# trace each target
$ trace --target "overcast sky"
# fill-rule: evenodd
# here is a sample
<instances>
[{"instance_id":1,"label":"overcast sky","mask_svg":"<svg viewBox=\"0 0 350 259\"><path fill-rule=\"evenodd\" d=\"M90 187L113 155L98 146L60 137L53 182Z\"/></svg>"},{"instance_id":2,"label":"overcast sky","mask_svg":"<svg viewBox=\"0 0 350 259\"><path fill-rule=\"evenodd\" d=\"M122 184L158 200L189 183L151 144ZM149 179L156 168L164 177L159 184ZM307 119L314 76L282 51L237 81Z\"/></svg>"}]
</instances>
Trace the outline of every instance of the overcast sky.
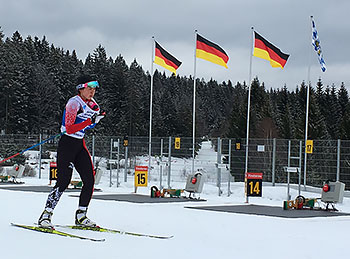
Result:
<instances>
[{"instance_id":1,"label":"overcast sky","mask_svg":"<svg viewBox=\"0 0 350 259\"><path fill-rule=\"evenodd\" d=\"M249 76L249 62L252 45L251 26L266 39L290 56L284 69L272 68L267 60L252 57L252 74L265 83L266 88L281 88L286 84L291 91L304 80L307 81L308 67L311 63L310 78L313 84L321 77L325 85L335 84L338 89L342 81L350 91L350 63L348 47L350 40L349 0L321 0L317 1L305 0L213 0L97 0L0 0L1 13L0 26L6 37L11 37L16 30L25 38L29 35L41 38L45 35L50 43L67 50L76 50L78 57L83 60L100 44L106 49L107 55L113 58L121 54L129 65L134 58L144 69L149 71L151 67L152 37L154 35L159 44L183 63L178 70L180 76L193 76L195 37L195 28L204 37L220 45L229 56L228 69L197 58L197 77L207 80L212 78L220 82L230 80L234 83L247 81ZM325 74L321 70L316 55L311 46L311 28L310 15L314 16L327 68ZM154 68L163 71L170 75L170 72L155 64Z\"/></svg>"}]
</instances>

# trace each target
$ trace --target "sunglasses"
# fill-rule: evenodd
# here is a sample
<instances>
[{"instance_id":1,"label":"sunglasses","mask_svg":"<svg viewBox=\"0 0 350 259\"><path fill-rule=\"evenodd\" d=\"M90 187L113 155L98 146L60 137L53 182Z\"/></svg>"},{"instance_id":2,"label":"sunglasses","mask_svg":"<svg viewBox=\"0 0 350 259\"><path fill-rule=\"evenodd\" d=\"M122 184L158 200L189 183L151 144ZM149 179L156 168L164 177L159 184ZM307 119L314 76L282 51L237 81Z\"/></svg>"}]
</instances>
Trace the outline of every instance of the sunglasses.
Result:
<instances>
[{"instance_id":1,"label":"sunglasses","mask_svg":"<svg viewBox=\"0 0 350 259\"><path fill-rule=\"evenodd\" d=\"M77 85L77 90L87 88L85 87L95 88L99 87L98 81L92 81L82 84Z\"/></svg>"}]
</instances>

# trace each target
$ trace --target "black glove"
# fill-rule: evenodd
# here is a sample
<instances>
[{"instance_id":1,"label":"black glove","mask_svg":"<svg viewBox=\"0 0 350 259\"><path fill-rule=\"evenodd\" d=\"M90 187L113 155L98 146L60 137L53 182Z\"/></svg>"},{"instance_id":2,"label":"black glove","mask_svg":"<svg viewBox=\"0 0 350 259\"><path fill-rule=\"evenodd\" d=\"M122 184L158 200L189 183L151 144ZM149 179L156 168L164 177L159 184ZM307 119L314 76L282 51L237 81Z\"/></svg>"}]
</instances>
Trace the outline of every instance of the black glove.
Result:
<instances>
[{"instance_id":1,"label":"black glove","mask_svg":"<svg viewBox=\"0 0 350 259\"><path fill-rule=\"evenodd\" d=\"M107 113L103 112L99 114L94 114L91 118L92 125L93 124L97 123L96 124L100 121L100 120L104 118L106 114Z\"/></svg>"}]
</instances>

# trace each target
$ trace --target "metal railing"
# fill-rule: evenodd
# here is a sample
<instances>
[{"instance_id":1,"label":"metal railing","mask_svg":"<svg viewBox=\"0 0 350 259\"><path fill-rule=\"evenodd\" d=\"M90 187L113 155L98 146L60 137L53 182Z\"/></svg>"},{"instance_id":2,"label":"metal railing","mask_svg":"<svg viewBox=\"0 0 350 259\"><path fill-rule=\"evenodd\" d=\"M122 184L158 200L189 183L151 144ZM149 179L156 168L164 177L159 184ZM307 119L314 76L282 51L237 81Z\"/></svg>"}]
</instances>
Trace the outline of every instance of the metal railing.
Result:
<instances>
[{"instance_id":1,"label":"metal railing","mask_svg":"<svg viewBox=\"0 0 350 259\"><path fill-rule=\"evenodd\" d=\"M225 192L230 195L230 181L244 181L245 173L245 139L197 138L196 143L195 172L192 172L192 137L182 137L180 141L180 148L175 150L175 137L166 137L162 138L154 137L151 142L152 146L151 168L149 172L149 179L159 182L160 187L170 187L176 182L185 182L188 175L197 172L204 174L208 182L216 183L219 195ZM313 152L307 155L307 170L305 175L304 168L304 161L305 144L303 140L270 139L249 139L248 172L263 172L263 181L274 183L287 183L287 175L283 167L287 166L300 168L302 183L319 188L327 180L338 180L345 183L348 190L350 183L350 140L313 140ZM124 137L118 136L87 135L85 138L87 146L92 154L95 166L99 166L100 163L105 163L110 175L110 186L119 186L120 181L127 181L129 175L133 175L135 165L148 165L148 155L149 141L148 137L128 137L128 146L124 146ZM22 150L48 137L43 135L0 135L0 158L4 158ZM54 139L41 147L41 155L37 156L39 160L52 158L51 153L56 151L58 140ZM290 178L290 183L299 183L299 175L291 173ZM19 156L20 162L24 163L25 157ZM41 169L39 165L37 174L41 177ZM10 159L7 165L15 163ZM229 189L222 189L223 185Z\"/></svg>"}]
</instances>

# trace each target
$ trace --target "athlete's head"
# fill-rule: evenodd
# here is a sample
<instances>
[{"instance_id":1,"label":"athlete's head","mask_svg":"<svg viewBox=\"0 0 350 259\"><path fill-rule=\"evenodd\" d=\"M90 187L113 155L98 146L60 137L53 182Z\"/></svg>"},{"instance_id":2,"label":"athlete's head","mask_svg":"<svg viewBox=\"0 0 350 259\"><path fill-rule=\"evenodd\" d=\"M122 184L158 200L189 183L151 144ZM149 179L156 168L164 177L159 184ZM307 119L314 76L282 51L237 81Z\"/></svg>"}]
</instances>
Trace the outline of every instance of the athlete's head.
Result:
<instances>
[{"instance_id":1,"label":"athlete's head","mask_svg":"<svg viewBox=\"0 0 350 259\"><path fill-rule=\"evenodd\" d=\"M91 76L83 75L82 75L77 78L77 84L76 89L77 89L80 96L85 100L90 100L94 97L96 89L99 85L95 78Z\"/></svg>"}]
</instances>

